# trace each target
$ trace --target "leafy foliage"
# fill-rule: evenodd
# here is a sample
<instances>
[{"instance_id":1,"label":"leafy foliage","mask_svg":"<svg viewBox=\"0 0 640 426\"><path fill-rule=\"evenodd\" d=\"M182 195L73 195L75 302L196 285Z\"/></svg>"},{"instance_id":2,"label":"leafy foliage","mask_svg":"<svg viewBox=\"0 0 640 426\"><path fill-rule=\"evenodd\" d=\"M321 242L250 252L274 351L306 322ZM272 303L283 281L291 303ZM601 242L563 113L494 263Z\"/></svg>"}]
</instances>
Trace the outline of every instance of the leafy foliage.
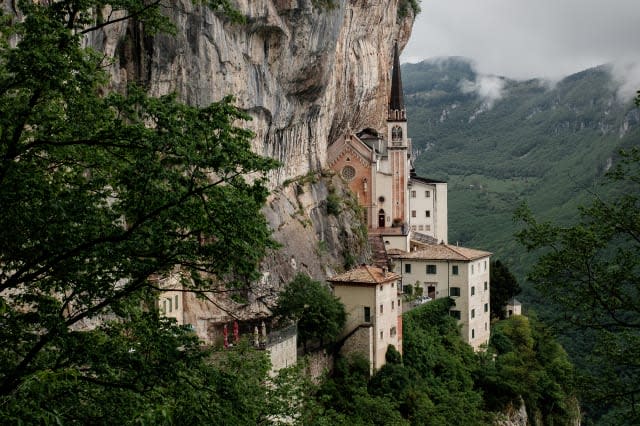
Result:
<instances>
[{"instance_id":1,"label":"leafy foliage","mask_svg":"<svg viewBox=\"0 0 640 426\"><path fill-rule=\"evenodd\" d=\"M575 355L589 385L583 389L593 411L613 409L618 417L623 412L627 425L640 421L636 405L640 390L637 385L640 381L640 313L640 289L638 282L640 275L640 172L640 150L636 148L627 153L622 153L623 160L608 173L607 197L595 198L591 205L581 209L581 220L574 225L566 227L536 221L528 209L522 208L517 215L526 227L517 236L529 250L538 250L542 253L529 277L553 308L542 312L557 325L571 332L571 337L582 350Z\"/></svg>"},{"instance_id":2,"label":"leafy foliage","mask_svg":"<svg viewBox=\"0 0 640 426\"><path fill-rule=\"evenodd\" d=\"M477 385L484 390L486 408L493 410L503 410L510 405L518 405L521 397L525 403L531 423L540 422L547 424L569 424L579 417L576 401L574 397L574 379L573 368L565 351L541 323L523 316L513 316L495 324L492 330L491 347L487 356L481 358L481 369L478 374ZM498 354L493 362L489 359L493 353Z\"/></svg>"},{"instance_id":3,"label":"leafy foliage","mask_svg":"<svg viewBox=\"0 0 640 426\"><path fill-rule=\"evenodd\" d=\"M283 319L297 321L298 327L298 337L305 347L308 341L316 339L322 343L334 339L342 330L346 321L346 313L343 305L338 298L332 295L328 288L318 281L313 280L307 275L300 273L291 281L280 295L274 313Z\"/></svg>"},{"instance_id":4,"label":"leafy foliage","mask_svg":"<svg viewBox=\"0 0 640 426\"><path fill-rule=\"evenodd\" d=\"M475 425L492 424L499 413L519 405L522 397L526 402L531 419L539 424L569 424L578 418L573 391L572 367L561 347L540 323L519 316L499 323L495 341L503 342L477 354L461 340L456 322L448 313L454 302L449 299L438 299L406 313L403 318L403 357L391 345L386 352L387 363L369 378L369 361L359 356L338 359L332 376L325 379L304 406L304 424L323 425L328 424L355 425L388 424L398 425L407 424L435 425L456 424Z\"/></svg>"},{"instance_id":5,"label":"leafy foliage","mask_svg":"<svg viewBox=\"0 0 640 426\"><path fill-rule=\"evenodd\" d=\"M410 12L413 17L418 15L421 11L420 4L420 0L400 0L398 7L398 18L401 19L405 18Z\"/></svg>"},{"instance_id":6,"label":"leafy foliage","mask_svg":"<svg viewBox=\"0 0 640 426\"><path fill-rule=\"evenodd\" d=\"M252 133L236 125L249 118L227 98L203 109L184 105L173 95L152 98L133 85L124 93L106 94L105 58L84 46L83 34L124 19L136 19L149 31L171 29L171 23L160 13L161 3L120 0L108 3L114 12L106 18L96 11L106 6L103 2L18 2L24 20L0 16L0 324L0 390L1 422L115 424L135 422L168 423L176 416L194 417L194 423L219 423L220 402L209 401L228 391L221 383L252 387L245 379L208 366L193 333L157 317L153 278L178 268L192 276L183 283L189 289L220 291L212 277L227 281L225 291L241 288L257 276L257 266L267 249L275 245L260 210L266 198L265 175L277 163L251 153ZM214 0L207 3L214 9L230 11L228 0ZM252 373L257 387L266 373L266 363ZM249 397L247 388L233 395ZM247 421L256 417L246 407ZM237 401L239 408L249 401Z\"/></svg>"},{"instance_id":7,"label":"leafy foliage","mask_svg":"<svg viewBox=\"0 0 640 426\"><path fill-rule=\"evenodd\" d=\"M505 307L508 301L522 291L515 277L506 266L500 260L492 261L490 269L490 296L491 316L495 318L505 319Z\"/></svg>"}]
</instances>

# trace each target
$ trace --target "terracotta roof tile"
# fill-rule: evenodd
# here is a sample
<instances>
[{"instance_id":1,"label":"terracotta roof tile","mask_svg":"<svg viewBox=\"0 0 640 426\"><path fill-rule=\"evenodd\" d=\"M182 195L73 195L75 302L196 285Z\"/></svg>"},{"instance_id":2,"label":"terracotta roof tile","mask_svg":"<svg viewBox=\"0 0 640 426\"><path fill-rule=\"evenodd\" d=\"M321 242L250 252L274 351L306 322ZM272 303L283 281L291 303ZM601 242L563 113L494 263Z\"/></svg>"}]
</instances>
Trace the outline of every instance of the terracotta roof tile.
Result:
<instances>
[{"instance_id":1,"label":"terracotta roof tile","mask_svg":"<svg viewBox=\"0 0 640 426\"><path fill-rule=\"evenodd\" d=\"M347 282L373 284L380 284L392 281L400 278L400 275L390 272L386 272L381 268L367 265L363 265L341 274L329 278L328 281L335 283L345 283Z\"/></svg>"},{"instance_id":2,"label":"terracotta roof tile","mask_svg":"<svg viewBox=\"0 0 640 426\"><path fill-rule=\"evenodd\" d=\"M404 259L440 260L470 261L485 257L492 255L490 252L445 244L432 244L428 245L424 245L422 249L410 252L398 253L389 253L394 257Z\"/></svg>"}]
</instances>

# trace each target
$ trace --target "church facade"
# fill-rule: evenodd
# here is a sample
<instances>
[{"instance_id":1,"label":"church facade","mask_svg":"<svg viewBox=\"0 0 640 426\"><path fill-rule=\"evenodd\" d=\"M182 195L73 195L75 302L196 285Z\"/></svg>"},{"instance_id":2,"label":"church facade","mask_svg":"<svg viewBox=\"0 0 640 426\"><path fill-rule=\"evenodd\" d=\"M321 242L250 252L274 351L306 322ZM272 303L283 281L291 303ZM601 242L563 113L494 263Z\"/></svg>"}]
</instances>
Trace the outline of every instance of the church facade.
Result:
<instances>
[{"instance_id":1,"label":"church facade","mask_svg":"<svg viewBox=\"0 0 640 426\"><path fill-rule=\"evenodd\" d=\"M411 159L412 146L407 130L407 118L403 98L398 50L396 45L394 51L394 62L389 103L386 121L386 129L381 132L369 127L357 132L349 129L328 148L328 165L345 180L365 211L365 218L368 228L380 234L399 235L405 236L406 244L396 243L394 248L409 250L409 235L410 231L431 237L432 242L447 242L447 215L447 183L417 176L413 169Z\"/></svg>"},{"instance_id":2,"label":"church facade","mask_svg":"<svg viewBox=\"0 0 640 426\"><path fill-rule=\"evenodd\" d=\"M490 328L489 297L489 265L491 253L483 251L448 245L448 203L446 182L417 176L412 166L412 146L407 130L407 118L403 97L397 44L394 49L392 80L385 129L380 131L368 127L356 132L349 129L328 148L328 165L345 180L364 210L375 264L388 265L401 274L401 286L410 285L414 294L429 296L429 300L450 296L455 302L449 313L459 321L463 339L477 350L488 343ZM382 251L383 259L377 256Z\"/></svg>"}]
</instances>

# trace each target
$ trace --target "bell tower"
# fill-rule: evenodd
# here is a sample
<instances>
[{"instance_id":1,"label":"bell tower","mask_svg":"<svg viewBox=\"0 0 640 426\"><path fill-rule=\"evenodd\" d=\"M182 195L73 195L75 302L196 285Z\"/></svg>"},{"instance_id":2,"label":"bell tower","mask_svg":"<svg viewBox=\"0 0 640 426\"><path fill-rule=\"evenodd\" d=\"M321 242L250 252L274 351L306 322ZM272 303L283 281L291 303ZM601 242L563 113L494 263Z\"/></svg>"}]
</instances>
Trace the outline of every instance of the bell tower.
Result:
<instances>
[{"instance_id":1,"label":"bell tower","mask_svg":"<svg viewBox=\"0 0 640 426\"><path fill-rule=\"evenodd\" d=\"M387 147L392 176L392 220L399 220L403 223L408 223L408 212L407 189L410 167L409 163L410 149L410 141L407 137L407 125L406 110L404 104L398 46L396 41L394 45L393 68L391 82L391 89L388 108L387 125Z\"/></svg>"}]
</instances>

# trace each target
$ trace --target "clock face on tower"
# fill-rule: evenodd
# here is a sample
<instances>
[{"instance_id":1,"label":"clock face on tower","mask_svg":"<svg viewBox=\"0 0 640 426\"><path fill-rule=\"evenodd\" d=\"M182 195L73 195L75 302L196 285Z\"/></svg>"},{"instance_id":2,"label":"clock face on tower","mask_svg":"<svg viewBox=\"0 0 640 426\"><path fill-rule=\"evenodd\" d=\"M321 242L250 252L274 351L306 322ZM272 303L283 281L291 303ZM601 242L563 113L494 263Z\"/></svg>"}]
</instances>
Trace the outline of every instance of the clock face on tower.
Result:
<instances>
[{"instance_id":1,"label":"clock face on tower","mask_svg":"<svg viewBox=\"0 0 640 426\"><path fill-rule=\"evenodd\" d=\"M356 174L355 168L349 165L342 167L341 175L345 180L350 181L354 179Z\"/></svg>"}]
</instances>

